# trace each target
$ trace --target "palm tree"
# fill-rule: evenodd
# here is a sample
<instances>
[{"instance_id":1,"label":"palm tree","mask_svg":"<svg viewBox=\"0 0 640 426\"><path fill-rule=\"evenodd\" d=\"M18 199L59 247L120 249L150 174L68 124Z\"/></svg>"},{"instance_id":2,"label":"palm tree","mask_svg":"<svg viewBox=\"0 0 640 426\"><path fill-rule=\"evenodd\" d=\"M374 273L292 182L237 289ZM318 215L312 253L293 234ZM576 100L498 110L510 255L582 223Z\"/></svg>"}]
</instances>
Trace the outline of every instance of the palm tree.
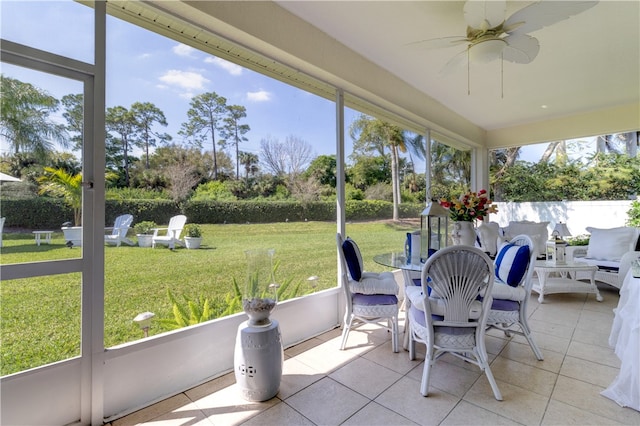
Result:
<instances>
[{"instance_id":1,"label":"palm tree","mask_svg":"<svg viewBox=\"0 0 640 426\"><path fill-rule=\"evenodd\" d=\"M248 181L249 174L253 174L258 171L258 167L259 159L258 155L253 153L240 151L238 155L239 159L239 163L244 166L245 174L245 179Z\"/></svg>"},{"instance_id":2,"label":"palm tree","mask_svg":"<svg viewBox=\"0 0 640 426\"><path fill-rule=\"evenodd\" d=\"M75 226L81 226L82 190L82 175L79 173L74 175L70 174L62 168L56 169L49 167L44 167L44 174L38 180L41 185L40 194L48 193L57 196L62 197L67 204L73 209Z\"/></svg>"},{"instance_id":3,"label":"palm tree","mask_svg":"<svg viewBox=\"0 0 640 426\"><path fill-rule=\"evenodd\" d=\"M400 193L399 164L399 160L400 152L406 152L409 146L417 153L424 152L424 148L420 149L422 142L422 137L412 137L400 127L378 119L374 119L362 114L350 125L350 135L354 142L354 151L359 150L365 152L377 151L382 157L386 156L386 149L389 149L391 169L393 202L393 220L399 220L399 205L401 201Z\"/></svg>"},{"instance_id":4,"label":"palm tree","mask_svg":"<svg viewBox=\"0 0 640 426\"><path fill-rule=\"evenodd\" d=\"M59 104L58 100L44 91L28 83L0 75L0 123L0 136L4 137L13 147L15 155L22 152L34 154L37 159L44 161L53 149L53 142L58 142L65 148L67 143L64 125L54 123L49 119L49 115L58 110Z\"/></svg>"}]
</instances>

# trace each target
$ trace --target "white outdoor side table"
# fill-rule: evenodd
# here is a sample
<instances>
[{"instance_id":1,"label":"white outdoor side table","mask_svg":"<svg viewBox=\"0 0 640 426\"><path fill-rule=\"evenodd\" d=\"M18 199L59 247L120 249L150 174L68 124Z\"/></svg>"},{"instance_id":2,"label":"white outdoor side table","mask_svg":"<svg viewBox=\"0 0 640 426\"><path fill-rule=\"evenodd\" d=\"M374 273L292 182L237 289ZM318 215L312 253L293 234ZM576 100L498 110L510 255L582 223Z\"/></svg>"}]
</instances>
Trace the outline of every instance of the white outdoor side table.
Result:
<instances>
[{"instance_id":1,"label":"white outdoor side table","mask_svg":"<svg viewBox=\"0 0 640 426\"><path fill-rule=\"evenodd\" d=\"M556 265L548 263L544 260L535 261L534 270L538 278L537 282L534 281L532 289L539 294L538 302L543 303L545 295L559 293L580 293L595 294L598 302L603 300L595 283L595 274L599 267L593 265L589 265L585 263L570 261L563 265ZM589 282L581 281L575 279L576 271L585 271L591 273Z\"/></svg>"},{"instance_id":2,"label":"white outdoor side table","mask_svg":"<svg viewBox=\"0 0 640 426\"><path fill-rule=\"evenodd\" d=\"M51 240L52 234L54 231L47 230L44 230L40 231L32 231L32 232L35 236L35 241L38 247L40 245L42 241L42 237L44 236L44 242L48 244L51 244Z\"/></svg>"}]
</instances>

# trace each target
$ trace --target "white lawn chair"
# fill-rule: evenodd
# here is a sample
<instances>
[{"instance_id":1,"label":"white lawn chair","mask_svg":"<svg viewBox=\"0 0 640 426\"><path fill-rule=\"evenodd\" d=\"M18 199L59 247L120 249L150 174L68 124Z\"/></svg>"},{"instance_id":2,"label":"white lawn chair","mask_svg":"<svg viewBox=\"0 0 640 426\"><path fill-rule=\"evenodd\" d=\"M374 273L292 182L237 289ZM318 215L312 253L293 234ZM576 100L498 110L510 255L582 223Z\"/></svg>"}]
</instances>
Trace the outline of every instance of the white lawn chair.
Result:
<instances>
[{"instance_id":1,"label":"white lawn chair","mask_svg":"<svg viewBox=\"0 0 640 426\"><path fill-rule=\"evenodd\" d=\"M155 228L152 240L152 247L155 248L156 244L166 245L171 249L175 248L175 245L184 246L183 240L179 239L187 219L185 215L178 215L172 217L167 228Z\"/></svg>"},{"instance_id":2,"label":"white lawn chair","mask_svg":"<svg viewBox=\"0 0 640 426\"><path fill-rule=\"evenodd\" d=\"M105 231L111 231L111 234L105 235L105 243L110 244L114 244L118 247L123 243L133 246L135 244L131 240L126 237L128 231L131 226L134 217L130 214L126 214L117 217L114 222L114 226L105 228Z\"/></svg>"}]
</instances>

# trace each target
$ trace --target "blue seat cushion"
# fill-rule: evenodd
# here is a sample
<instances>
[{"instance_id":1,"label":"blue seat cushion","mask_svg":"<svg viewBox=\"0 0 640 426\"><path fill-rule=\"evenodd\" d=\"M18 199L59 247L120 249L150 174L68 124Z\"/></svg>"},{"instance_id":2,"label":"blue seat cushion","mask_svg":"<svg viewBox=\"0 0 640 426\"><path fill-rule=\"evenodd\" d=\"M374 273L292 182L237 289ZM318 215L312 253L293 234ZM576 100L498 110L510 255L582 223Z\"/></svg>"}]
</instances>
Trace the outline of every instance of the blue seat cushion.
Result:
<instances>
[{"instance_id":1,"label":"blue seat cushion","mask_svg":"<svg viewBox=\"0 0 640 426\"><path fill-rule=\"evenodd\" d=\"M517 301L501 299L493 299L492 303L491 310L508 311L518 311L520 306Z\"/></svg>"},{"instance_id":2,"label":"blue seat cushion","mask_svg":"<svg viewBox=\"0 0 640 426\"><path fill-rule=\"evenodd\" d=\"M362 276L363 265L362 258L360 251L356 243L351 239L348 236L347 239L343 242L342 247L345 259L352 279L356 281L360 281Z\"/></svg>"},{"instance_id":3,"label":"blue seat cushion","mask_svg":"<svg viewBox=\"0 0 640 426\"><path fill-rule=\"evenodd\" d=\"M501 281L513 287L518 286L526 272L530 256L529 245L518 246L513 244L504 244L500 249L494 262L495 270L495 276Z\"/></svg>"},{"instance_id":4,"label":"blue seat cushion","mask_svg":"<svg viewBox=\"0 0 640 426\"><path fill-rule=\"evenodd\" d=\"M398 299L395 295L391 295L373 294L371 295L355 293L352 296L352 301L354 305L362 305L366 306L379 305L393 305L398 303Z\"/></svg>"}]
</instances>

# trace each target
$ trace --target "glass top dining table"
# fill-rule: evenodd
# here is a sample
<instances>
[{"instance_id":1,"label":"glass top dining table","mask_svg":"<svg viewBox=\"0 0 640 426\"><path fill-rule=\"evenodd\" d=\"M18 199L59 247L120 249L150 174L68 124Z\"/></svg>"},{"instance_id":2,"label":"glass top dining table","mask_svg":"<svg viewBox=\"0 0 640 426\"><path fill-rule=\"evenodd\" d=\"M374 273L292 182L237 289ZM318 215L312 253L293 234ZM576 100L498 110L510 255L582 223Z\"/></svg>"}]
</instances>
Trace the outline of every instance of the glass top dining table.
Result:
<instances>
[{"instance_id":1,"label":"glass top dining table","mask_svg":"<svg viewBox=\"0 0 640 426\"><path fill-rule=\"evenodd\" d=\"M386 253L375 255L373 258L374 262L384 266L400 269L404 271L410 271L421 272L422 268L425 265L422 263L412 263L407 261L407 258L404 252L392 252L390 253Z\"/></svg>"}]
</instances>

